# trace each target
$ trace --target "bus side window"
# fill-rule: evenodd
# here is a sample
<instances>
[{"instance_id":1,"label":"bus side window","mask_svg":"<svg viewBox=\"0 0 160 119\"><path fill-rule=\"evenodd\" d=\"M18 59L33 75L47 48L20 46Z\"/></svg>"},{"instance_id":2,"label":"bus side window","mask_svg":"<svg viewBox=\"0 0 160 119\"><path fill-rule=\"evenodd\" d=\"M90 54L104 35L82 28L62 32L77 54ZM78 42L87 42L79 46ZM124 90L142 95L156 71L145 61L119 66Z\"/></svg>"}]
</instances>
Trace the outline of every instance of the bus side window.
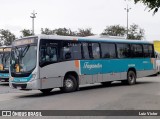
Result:
<instances>
[{"instance_id":1,"label":"bus side window","mask_svg":"<svg viewBox=\"0 0 160 119\"><path fill-rule=\"evenodd\" d=\"M100 48L98 43L92 43L92 55L94 59L99 59L100 57Z\"/></svg>"},{"instance_id":2,"label":"bus side window","mask_svg":"<svg viewBox=\"0 0 160 119\"><path fill-rule=\"evenodd\" d=\"M149 45L149 53L150 57L154 58L155 56L153 48L153 45Z\"/></svg>"},{"instance_id":3,"label":"bus side window","mask_svg":"<svg viewBox=\"0 0 160 119\"><path fill-rule=\"evenodd\" d=\"M52 62L56 62L57 60L57 48L53 47L50 47L50 52L49 57L50 55L50 61Z\"/></svg>"},{"instance_id":4,"label":"bus side window","mask_svg":"<svg viewBox=\"0 0 160 119\"><path fill-rule=\"evenodd\" d=\"M102 59L103 58L116 58L116 53L115 44L109 43L101 43Z\"/></svg>"},{"instance_id":5,"label":"bus side window","mask_svg":"<svg viewBox=\"0 0 160 119\"><path fill-rule=\"evenodd\" d=\"M41 47L40 50L40 63L49 62L56 62L57 60L57 49L55 47L51 47L47 46L48 47L43 46L45 47Z\"/></svg>"},{"instance_id":6,"label":"bus side window","mask_svg":"<svg viewBox=\"0 0 160 119\"><path fill-rule=\"evenodd\" d=\"M143 45L144 57L151 57L149 58L154 57L155 57L154 50L153 51L153 46L149 44L150 45Z\"/></svg>"},{"instance_id":7,"label":"bus side window","mask_svg":"<svg viewBox=\"0 0 160 119\"><path fill-rule=\"evenodd\" d=\"M117 50L119 59L120 58L129 58L130 56L130 49L129 44L117 44Z\"/></svg>"},{"instance_id":8,"label":"bus side window","mask_svg":"<svg viewBox=\"0 0 160 119\"><path fill-rule=\"evenodd\" d=\"M68 45L67 43L63 45L62 50L62 59L64 60L68 60L72 59L71 49Z\"/></svg>"},{"instance_id":9,"label":"bus side window","mask_svg":"<svg viewBox=\"0 0 160 119\"><path fill-rule=\"evenodd\" d=\"M40 50L40 63L47 61L46 60L45 54L46 50L46 48L45 47L41 47Z\"/></svg>"},{"instance_id":10,"label":"bus side window","mask_svg":"<svg viewBox=\"0 0 160 119\"><path fill-rule=\"evenodd\" d=\"M132 44L131 47L131 51L132 57L138 58L139 57L143 57L143 54L142 45L138 44Z\"/></svg>"},{"instance_id":11,"label":"bus side window","mask_svg":"<svg viewBox=\"0 0 160 119\"><path fill-rule=\"evenodd\" d=\"M81 44L78 42L69 42L65 41L67 42L63 42L62 53L62 59L65 60L72 60L81 59L82 58L81 53Z\"/></svg>"},{"instance_id":12,"label":"bus side window","mask_svg":"<svg viewBox=\"0 0 160 119\"><path fill-rule=\"evenodd\" d=\"M90 59L89 51L88 44L89 43L82 43L83 51L83 58L86 59Z\"/></svg>"}]
</instances>

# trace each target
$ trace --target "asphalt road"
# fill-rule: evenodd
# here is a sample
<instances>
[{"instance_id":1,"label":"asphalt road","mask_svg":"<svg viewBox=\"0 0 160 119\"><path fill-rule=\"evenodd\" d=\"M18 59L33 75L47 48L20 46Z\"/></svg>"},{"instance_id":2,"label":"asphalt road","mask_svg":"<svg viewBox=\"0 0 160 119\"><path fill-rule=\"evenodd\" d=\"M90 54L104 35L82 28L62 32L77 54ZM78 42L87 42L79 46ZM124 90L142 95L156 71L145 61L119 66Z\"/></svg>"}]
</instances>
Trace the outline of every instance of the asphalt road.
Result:
<instances>
[{"instance_id":1,"label":"asphalt road","mask_svg":"<svg viewBox=\"0 0 160 119\"><path fill-rule=\"evenodd\" d=\"M136 85L130 86L124 85L119 82L114 82L111 86L105 87L100 84L89 85L81 87L79 91L71 93L63 93L58 90L60 89L55 89L48 95L44 95L39 91L35 90L31 91L22 91L14 89L9 88L8 84L6 83L0 83L0 110L160 110L160 76L154 76L152 77L146 77L138 79L137 78L137 83ZM124 119L132 118L136 119L136 117L118 117ZM82 117L75 117L79 119L84 118ZM64 117L68 119L70 117ZM109 117L112 119L115 117ZM146 118L150 119L150 116ZM88 118L93 118L91 117L85 117ZM99 117L102 118L107 118L105 117ZM159 118L157 117L151 117L154 118ZM62 117L58 117L56 118L60 118ZM141 117L141 119L143 118L145 117ZM0 119L2 118L1 116Z\"/></svg>"}]
</instances>

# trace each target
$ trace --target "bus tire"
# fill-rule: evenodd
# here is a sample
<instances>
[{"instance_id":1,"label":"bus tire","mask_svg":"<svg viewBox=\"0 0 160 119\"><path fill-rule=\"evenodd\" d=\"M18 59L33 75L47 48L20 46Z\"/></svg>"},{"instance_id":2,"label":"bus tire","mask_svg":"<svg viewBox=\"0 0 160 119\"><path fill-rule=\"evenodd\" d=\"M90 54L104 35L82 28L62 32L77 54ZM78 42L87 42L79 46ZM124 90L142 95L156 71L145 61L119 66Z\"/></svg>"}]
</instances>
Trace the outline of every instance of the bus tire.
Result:
<instances>
[{"instance_id":1,"label":"bus tire","mask_svg":"<svg viewBox=\"0 0 160 119\"><path fill-rule=\"evenodd\" d=\"M136 82L136 75L134 71L130 70L129 70L127 74L127 84L130 85L134 85Z\"/></svg>"},{"instance_id":2,"label":"bus tire","mask_svg":"<svg viewBox=\"0 0 160 119\"><path fill-rule=\"evenodd\" d=\"M49 94L53 88L48 88L50 89L41 89L40 91L44 94Z\"/></svg>"},{"instance_id":3,"label":"bus tire","mask_svg":"<svg viewBox=\"0 0 160 119\"><path fill-rule=\"evenodd\" d=\"M63 88L62 86L61 90L66 93L76 91L77 87L78 86L77 81L75 77L71 75L66 75L68 76L65 76L63 83Z\"/></svg>"}]
</instances>

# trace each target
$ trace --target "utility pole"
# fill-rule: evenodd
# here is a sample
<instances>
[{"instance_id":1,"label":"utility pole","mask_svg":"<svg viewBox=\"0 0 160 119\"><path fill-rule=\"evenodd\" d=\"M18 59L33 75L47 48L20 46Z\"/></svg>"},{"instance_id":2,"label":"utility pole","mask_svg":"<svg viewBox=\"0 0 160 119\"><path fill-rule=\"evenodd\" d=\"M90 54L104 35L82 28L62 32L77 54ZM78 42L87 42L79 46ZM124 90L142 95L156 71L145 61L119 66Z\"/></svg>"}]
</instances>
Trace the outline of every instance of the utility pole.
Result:
<instances>
[{"instance_id":1,"label":"utility pole","mask_svg":"<svg viewBox=\"0 0 160 119\"><path fill-rule=\"evenodd\" d=\"M128 17L129 11L132 9L128 7L128 3L126 8L123 8L126 10L127 14L127 39L128 37L128 27L129 21L128 23L129 19Z\"/></svg>"},{"instance_id":2,"label":"utility pole","mask_svg":"<svg viewBox=\"0 0 160 119\"><path fill-rule=\"evenodd\" d=\"M38 14L33 11L33 13L30 13L33 15L29 17L33 18L32 19L32 35L34 35L34 18L36 18L36 14Z\"/></svg>"}]
</instances>

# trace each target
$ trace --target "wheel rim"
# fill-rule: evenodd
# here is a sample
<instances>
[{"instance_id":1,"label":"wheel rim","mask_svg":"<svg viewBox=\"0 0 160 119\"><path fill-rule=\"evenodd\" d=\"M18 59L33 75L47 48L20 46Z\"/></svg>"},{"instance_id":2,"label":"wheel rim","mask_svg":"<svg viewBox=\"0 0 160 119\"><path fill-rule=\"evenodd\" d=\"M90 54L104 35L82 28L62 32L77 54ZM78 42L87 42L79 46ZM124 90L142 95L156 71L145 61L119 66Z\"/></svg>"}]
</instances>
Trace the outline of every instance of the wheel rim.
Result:
<instances>
[{"instance_id":1,"label":"wheel rim","mask_svg":"<svg viewBox=\"0 0 160 119\"><path fill-rule=\"evenodd\" d=\"M130 74L129 76L129 80L130 82L134 82L135 78L133 74Z\"/></svg>"},{"instance_id":2,"label":"wheel rim","mask_svg":"<svg viewBox=\"0 0 160 119\"><path fill-rule=\"evenodd\" d=\"M66 79L65 84L66 87L68 88L72 88L73 86L73 81L70 79Z\"/></svg>"}]
</instances>

